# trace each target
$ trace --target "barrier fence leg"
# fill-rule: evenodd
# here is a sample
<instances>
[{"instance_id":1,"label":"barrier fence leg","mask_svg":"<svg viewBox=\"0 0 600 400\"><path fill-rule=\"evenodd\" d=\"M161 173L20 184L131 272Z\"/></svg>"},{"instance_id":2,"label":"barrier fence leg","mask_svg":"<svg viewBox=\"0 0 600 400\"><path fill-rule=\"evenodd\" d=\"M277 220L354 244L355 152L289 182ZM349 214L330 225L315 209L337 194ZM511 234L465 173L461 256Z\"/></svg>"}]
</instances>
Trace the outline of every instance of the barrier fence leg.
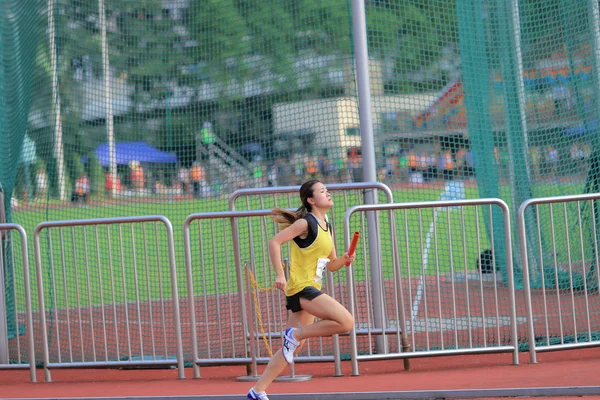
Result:
<instances>
[{"instance_id":1,"label":"barrier fence leg","mask_svg":"<svg viewBox=\"0 0 600 400\"><path fill-rule=\"evenodd\" d=\"M407 338L405 337L403 332L402 336L403 336L401 340L402 346L402 352L406 352L410 350L410 345ZM411 370L410 369L410 359L408 358L404 358L403 360L404 364L404 369L407 371Z\"/></svg>"},{"instance_id":2,"label":"barrier fence leg","mask_svg":"<svg viewBox=\"0 0 600 400\"><path fill-rule=\"evenodd\" d=\"M258 373L257 364L258 350L257 352L256 338L254 326L254 321L256 320L254 307L250 306L250 317L248 321L248 341L249 356L251 359L251 363L246 365L246 374L248 375L238 377L236 381L256 381L260 377ZM252 297L252 288L248 272L248 261L245 260L243 272L245 273L246 281L246 291L245 295L249 294ZM250 298L247 304L252 304L252 299Z\"/></svg>"},{"instance_id":3,"label":"barrier fence leg","mask_svg":"<svg viewBox=\"0 0 600 400\"><path fill-rule=\"evenodd\" d=\"M289 375L276 378L276 381L292 382L307 381L312 379L312 375L296 375L295 372L295 363L293 363L289 365L289 371L290 371Z\"/></svg>"},{"instance_id":4,"label":"barrier fence leg","mask_svg":"<svg viewBox=\"0 0 600 400\"><path fill-rule=\"evenodd\" d=\"M257 320L257 316L260 311L259 306L259 302L250 301L249 303L254 303L255 307L250 307L251 311L250 313L251 319L248 324L249 330L249 345L252 362L253 363L246 365L247 375L236 378L237 381L256 381L260 378L257 367L257 360L259 352L258 347L259 340L255 324ZM295 364L293 363L289 366L290 375L277 377L274 381L279 381L294 382L311 380L313 375L295 375ZM246 283L248 289L249 287L251 292L254 290L258 291L258 288L249 285L254 285L250 280L248 272L246 272ZM246 260L244 270L247 271L248 263ZM261 330L261 335L266 335L266 333Z\"/></svg>"}]
</instances>

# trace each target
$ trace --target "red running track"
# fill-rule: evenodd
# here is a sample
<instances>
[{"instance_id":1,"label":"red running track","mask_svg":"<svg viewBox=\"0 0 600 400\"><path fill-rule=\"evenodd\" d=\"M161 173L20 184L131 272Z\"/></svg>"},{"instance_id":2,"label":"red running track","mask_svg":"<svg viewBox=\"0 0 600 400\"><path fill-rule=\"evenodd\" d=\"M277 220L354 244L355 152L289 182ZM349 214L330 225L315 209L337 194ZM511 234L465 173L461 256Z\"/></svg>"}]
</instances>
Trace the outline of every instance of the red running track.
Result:
<instances>
[{"instance_id":1,"label":"red running track","mask_svg":"<svg viewBox=\"0 0 600 400\"><path fill-rule=\"evenodd\" d=\"M269 389L270 394L335 393L346 392L374 392L526 388L596 386L600 385L600 348L583 349L538 354L538 364L528 364L528 353L520 353L521 365L511 365L511 354L477 355L412 359L410 371L403 371L403 360L360 362L361 376L350 376L350 362L343 362L343 377L333 377L333 364L297 364L296 374L312 374L314 379L303 382L275 382ZM71 398L157 396L186 396L231 395L242 399L251 383L236 381L237 377L246 373L243 366L201 367L202 379L192 379L192 369L186 369L187 379L178 380L176 370L56 369L52 371L53 383L43 382L43 370L38 370L38 383L30 383L28 370L4 371L0 372L0 398ZM596 396L585 396L585 399L600 398Z\"/></svg>"}]
</instances>

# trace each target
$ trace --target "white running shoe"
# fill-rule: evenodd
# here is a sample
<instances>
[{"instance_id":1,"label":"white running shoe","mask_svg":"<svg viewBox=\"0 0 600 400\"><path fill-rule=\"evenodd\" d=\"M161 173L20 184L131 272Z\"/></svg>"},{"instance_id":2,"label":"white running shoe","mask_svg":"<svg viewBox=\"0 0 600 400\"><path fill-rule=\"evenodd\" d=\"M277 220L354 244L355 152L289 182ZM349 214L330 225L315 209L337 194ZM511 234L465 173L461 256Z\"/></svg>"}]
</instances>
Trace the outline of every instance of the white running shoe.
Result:
<instances>
[{"instance_id":1,"label":"white running shoe","mask_svg":"<svg viewBox=\"0 0 600 400\"><path fill-rule=\"evenodd\" d=\"M283 343L282 351L284 358L288 364L291 364L293 361L295 351L299 344L299 342L294 338L293 333L296 328L287 328L285 331Z\"/></svg>"},{"instance_id":2,"label":"white running shoe","mask_svg":"<svg viewBox=\"0 0 600 400\"><path fill-rule=\"evenodd\" d=\"M247 395L247 399L252 400L269 400L267 395L266 392L257 392L253 389L255 388L253 386L249 391Z\"/></svg>"}]
</instances>

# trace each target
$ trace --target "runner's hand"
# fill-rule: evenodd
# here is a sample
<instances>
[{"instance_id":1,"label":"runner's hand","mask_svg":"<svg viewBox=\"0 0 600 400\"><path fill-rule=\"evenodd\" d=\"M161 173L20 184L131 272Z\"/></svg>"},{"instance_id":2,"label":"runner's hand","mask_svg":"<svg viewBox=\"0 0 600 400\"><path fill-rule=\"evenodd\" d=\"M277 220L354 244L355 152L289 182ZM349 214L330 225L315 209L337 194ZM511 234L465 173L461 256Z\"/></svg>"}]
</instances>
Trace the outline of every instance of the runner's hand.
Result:
<instances>
[{"instance_id":1,"label":"runner's hand","mask_svg":"<svg viewBox=\"0 0 600 400\"><path fill-rule=\"evenodd\" d=\"M283 276L277 276L276 279L275 284L276 288L284 292L285 292L286 288L286 278Z\"/></svg>"},{"instance_id":2,"label":"runner's hand","mask_svg":"<svg viewBox=\"0 0 600 400\"><path fill-rule=\"evenodd\" d=\"M344 261L344 265L349 265L353 263L355 259L355 254L351 255L350 255L347 253L346 252L343 256Z\"/></svg>"}]
</instances>

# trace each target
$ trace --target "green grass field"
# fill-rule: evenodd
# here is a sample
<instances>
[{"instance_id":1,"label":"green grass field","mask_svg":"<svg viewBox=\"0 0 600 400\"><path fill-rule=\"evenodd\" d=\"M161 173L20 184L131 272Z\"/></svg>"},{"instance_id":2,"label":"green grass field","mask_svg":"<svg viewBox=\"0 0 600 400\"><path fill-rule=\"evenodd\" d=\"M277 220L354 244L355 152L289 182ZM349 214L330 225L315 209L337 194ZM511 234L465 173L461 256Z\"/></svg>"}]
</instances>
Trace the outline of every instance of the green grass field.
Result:
<instances>
[{"instance_id":1,"label":"green grass field","mask_svg":"<svg viewBox=\"0 0 600 400\"><path fill-rule=\"evenodd\" d=\"M85 228L87 247L84 247L84 229L66 229L61 233L54 233L50 247L47 236L43 236L42 245L44 279L47 301L58 307L96 305L118 299L124 301L157 299L170 296L169 276L166 240L163 226L155 229L160 233L155 237L154 226L144 228L125 226L120 232L114 228ZM457 210L441 210L437 215L436 225L432 225L433 209L424 209L420 215L414 209L405 214L401 211L395 212L400 263L404 274L414 276L469 271L474 271L479 252L489 247L489 237L486 227L489 217L485 207L480 207L477 216L473 207ZM30 261L34 288L35 284L33 245L33 233L36 226L44 221L143 215L164 215L173 225L177 267L179 295L186 296L187 292L183 245L183 223L188 214L228 210L227 199L191 200L148 202L132 199L126 204L75 206L15 212L14 222L21 224L29 235ZM197 223L192 225L191 236L195 294L227 293L235 290L235 269L229 221L202 221L202 228L198 229ZM255 218L251 221L240 221L240 234L242 261L253 260L255 266L261 273L257 278L267 287L273 279L266 249L266 241L275 231L275 225L266 218ZM355 272L357 281L364 279L370 263L365 240L368 236L365 217L355 213L351 221L351 230L361 230L363 239L357 253ZM347 207L362 203L357 194L351 194L345 197L334 193L335 208L330 217L337 225L337 241L338 253L343 251L342 221ZM392 246L387 213L381 213L380 218L381 259L385 277L393 277ZM287 196L275 203L273 199L266 197L243 201L239 209L270 209L276 205L282 207L294 206L295 196ZM437 200L440 189L413 189L409 191L394 191L395 201L424 201ZM466 198L478 198L477 188L466 187ZM562 236L566 234L559 221L556 233ZM16 271L17 283L21 274L18 267ZM104 238L112 237L110 247ZM345 281L345 272L337 278ZM423 266L423 258L427 256L427 265ZM509 188L501 187L501 192L507 192ZM96 233L100 239L96 246ZM407 231L410 238L407 245ZM541 218L549 218L541 213Z\"/></svg>"}]
</instances>

